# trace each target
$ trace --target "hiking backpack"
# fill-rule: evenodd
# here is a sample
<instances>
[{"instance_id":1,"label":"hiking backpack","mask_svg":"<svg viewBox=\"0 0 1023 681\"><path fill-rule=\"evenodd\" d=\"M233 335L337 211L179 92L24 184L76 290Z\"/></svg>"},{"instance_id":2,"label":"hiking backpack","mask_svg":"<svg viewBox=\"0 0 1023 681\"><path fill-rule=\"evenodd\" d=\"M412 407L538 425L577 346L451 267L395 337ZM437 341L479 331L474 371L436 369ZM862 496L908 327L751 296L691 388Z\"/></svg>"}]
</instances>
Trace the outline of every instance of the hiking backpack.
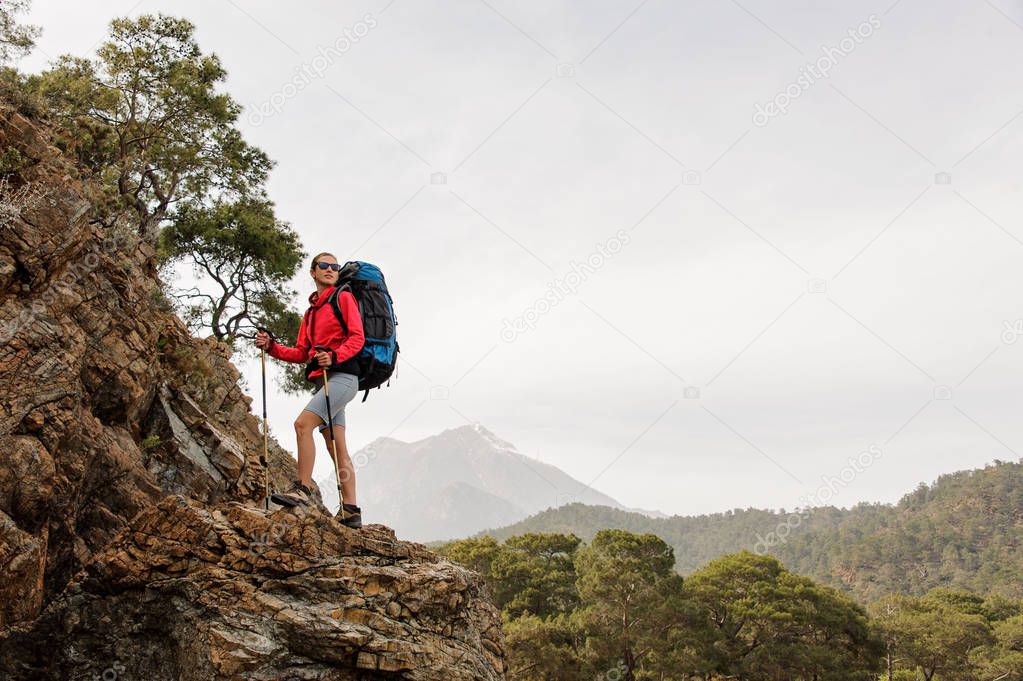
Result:
<instances>
[{"instance_id":1,"label":"hiking backpack","mask_svg":"<svg viewBox=\"0 0 1023 681\"><path fill-rule=\"evenodd\" d=\"M347 337L348 327L343 317L338 301L338 296L341 290L349 290L357 302L363 323L365 339L364 346L355 357L359 370L359 389L364 391L363 403L368 398L369 390L381 387L385 381L389 384L396 365L399 348L396 338L397 319L394 313L393 303L381 271L376 265L360 261L349 261L340 269L337 286L328 301Z\"/></svg>"}]
</instances>

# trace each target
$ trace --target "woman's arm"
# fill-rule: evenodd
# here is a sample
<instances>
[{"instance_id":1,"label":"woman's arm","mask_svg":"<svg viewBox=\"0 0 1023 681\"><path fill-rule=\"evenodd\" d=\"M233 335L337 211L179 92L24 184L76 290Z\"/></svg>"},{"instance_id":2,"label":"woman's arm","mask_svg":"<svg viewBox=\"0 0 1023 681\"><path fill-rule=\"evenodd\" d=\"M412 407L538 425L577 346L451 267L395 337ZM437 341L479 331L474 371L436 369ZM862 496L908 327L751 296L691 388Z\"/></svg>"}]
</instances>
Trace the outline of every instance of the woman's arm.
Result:
<instances>
[{"instance_id":1,"label":"woman's arm","mask_svg":"<svg viewBox=\"0 0 1023 681\"><path fill-rule=\"evenodd\" d=\"M310 360L310 343L308 339L307 320L309 315L308 311L303 319L299 329L296 347L291 347L283 345L272 340L268 352L274 358L293 363L304 363Z\"/></svg>"}]
</instances>

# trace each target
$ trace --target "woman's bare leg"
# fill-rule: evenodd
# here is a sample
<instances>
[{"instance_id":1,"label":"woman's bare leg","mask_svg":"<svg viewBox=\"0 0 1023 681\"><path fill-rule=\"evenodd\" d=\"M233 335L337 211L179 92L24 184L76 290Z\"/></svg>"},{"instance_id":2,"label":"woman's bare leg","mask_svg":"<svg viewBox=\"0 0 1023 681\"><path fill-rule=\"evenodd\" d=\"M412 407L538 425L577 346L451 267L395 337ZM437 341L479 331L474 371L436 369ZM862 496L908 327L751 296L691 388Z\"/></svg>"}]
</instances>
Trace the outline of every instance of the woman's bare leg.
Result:
<instances>
[{"instance_id":1,"label":"woman's bare leg","mask_svg":"<svg viewBox=\"0 0 1023 681\"><path fill-rule=\"evenodd\" d=\"M297 441L298 475L299 481L309 488L312 483L312 474L315 457L315 443L312 432L319 426L323 424L323 419L311 411L303 410L294 423Z\"/></svg>"},{"instance_id":2,"label":"woman's bare leg","mask_svg":"<svg viewBox=\"0 0 1023 681\"><path fill-rule=\"evenodd\" d=\"M356 480L354 467L348 452L345 436L346 427L335 424L334 431L337 453L337 461L340 477L344 502L353 505L357 505L356 496ZM331 455L331 446L330 437L326 428L322 432L328 451L328 456Z\"/></svg>"}]
</instances>

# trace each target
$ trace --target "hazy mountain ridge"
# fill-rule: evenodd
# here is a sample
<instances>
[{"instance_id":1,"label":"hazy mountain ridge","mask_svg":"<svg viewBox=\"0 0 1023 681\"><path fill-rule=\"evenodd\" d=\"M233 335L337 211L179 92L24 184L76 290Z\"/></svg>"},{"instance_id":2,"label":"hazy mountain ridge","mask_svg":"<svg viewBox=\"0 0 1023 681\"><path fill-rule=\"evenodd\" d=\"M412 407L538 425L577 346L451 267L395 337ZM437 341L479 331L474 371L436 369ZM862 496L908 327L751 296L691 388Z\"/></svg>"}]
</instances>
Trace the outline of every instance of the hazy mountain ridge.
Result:
<instances>
[{"instance_id":1,"label":"hazy mountain ridge","mask_svg":"<svg viewBox=\"0 0 1023 681\"><path fill-rule=\"evenodd\" d=\"M351 455L357 470L358 502L366 516L394 527L399 534L421 541L446 539L469 535L484 529L516 522L538 512L573 502L606 506L629 511L616 500L587 486L556 467L523 454L513 445L478 424L449 429L415 442L405 442L389 437L380 437ZM319 483L327 507L337 507L335 480L324 478Z\"/></svg>"}]
</instances>

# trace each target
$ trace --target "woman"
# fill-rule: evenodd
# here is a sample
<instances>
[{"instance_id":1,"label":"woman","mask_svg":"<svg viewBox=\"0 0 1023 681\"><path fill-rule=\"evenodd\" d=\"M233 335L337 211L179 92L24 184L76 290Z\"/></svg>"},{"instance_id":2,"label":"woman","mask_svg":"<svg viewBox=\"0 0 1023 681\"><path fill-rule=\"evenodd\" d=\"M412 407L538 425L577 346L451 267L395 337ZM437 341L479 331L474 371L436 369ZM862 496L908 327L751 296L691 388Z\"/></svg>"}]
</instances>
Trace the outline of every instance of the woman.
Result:
<instances>
[{"instance_id":1,"label":"woman","mask_svg":"<svg viewBox=\"0 0 1023 681\"><path fill-rule=\"evenodd\" d=\"M340 267L332 253L320 253L313 260L309 271L317 290L309 296L310 306L303 317L295 348L281 345L263 331L257 334L256 347L265 348L272 357L294 363L307 362L306 377L321 386L294 422L297 440L298 479L287 492L274 494L271 498L276 503L288 506L306 505L310 502L315 446L313 431L317 427L323 435L330 455L331 450L325 394L322 386L323 372L327 371L329 394L337 453L337 462L344 503L337 516L348 527L361 528L361 510L356 504L356 487L355 472L345 444L345 406L358 392L358 370L354 359L364 344L364 331L358 305L350 291L344 290L337 293L337 301L348 330L347 335L328 299L336 290ZM329 351L318 351L315 347L326 347Z\"/></svg>"}]
</instances>

